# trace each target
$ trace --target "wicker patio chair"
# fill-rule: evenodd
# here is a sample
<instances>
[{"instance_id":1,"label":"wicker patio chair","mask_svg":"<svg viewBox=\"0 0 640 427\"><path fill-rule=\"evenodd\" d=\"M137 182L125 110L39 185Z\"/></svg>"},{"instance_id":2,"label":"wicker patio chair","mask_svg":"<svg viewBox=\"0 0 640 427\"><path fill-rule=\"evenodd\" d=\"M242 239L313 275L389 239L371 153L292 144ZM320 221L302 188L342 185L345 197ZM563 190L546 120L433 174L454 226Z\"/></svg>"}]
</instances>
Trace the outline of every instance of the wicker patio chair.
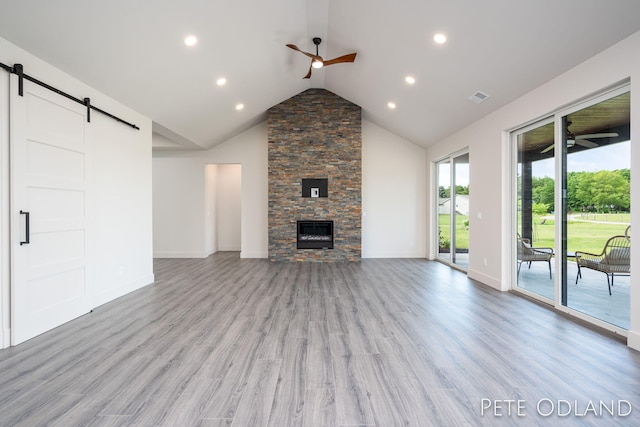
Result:
<instances>
[{"instance_id":1,"label":"wicker patio chair","mask_svg":"<svg viewBox=\"0 0 640 427\"><path fill-rule=\"evenodd\" d=\"M575 251L578 268L578 273L576 277L576 285L581 275L581 268L587 268L602 272L606 274L609 293L611 296L611 290L614 280L614 275L622 276L630 276L630 236L628 228L624 235L620 235L609 238L600 254L596 254L580 251Z\"/></svg>"},{"instance_id":2,"label":"wicker patio chair","mask_svg":"<svg viewBox=\"0 0 640 427\"><path fill-rule=\"evenodd\" d=\"M517 238L517 258L518 264L517 273L519 276L520 269L523 262L528 263L528 267L530 268L533 261L544 261L548 263L549 269L550 279L552 278L551 263L551 259L554 253L552 248L544 247L532 247L529 239L523 238L518 233Z\"/></svg>"}]
</instances>

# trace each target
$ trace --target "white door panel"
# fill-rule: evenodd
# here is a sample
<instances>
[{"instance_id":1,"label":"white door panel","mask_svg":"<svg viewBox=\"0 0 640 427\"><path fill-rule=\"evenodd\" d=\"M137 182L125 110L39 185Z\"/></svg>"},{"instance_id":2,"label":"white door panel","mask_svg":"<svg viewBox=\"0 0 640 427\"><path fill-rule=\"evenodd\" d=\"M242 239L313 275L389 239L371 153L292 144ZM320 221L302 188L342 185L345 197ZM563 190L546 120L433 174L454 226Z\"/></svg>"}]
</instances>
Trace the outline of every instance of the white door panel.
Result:
<instances>
[{"instance_id":1,"label":"white door panel","mask_svg":"<svg viewBox=\"0 0 640 427\"><path fill-rule=\"evenodd\" d=\"M82 185L85 177L85 172L84 167L85 161L85 157L84 153L59 147L56 147L32 140L27 140L27 154L30 160L28 164L28 175L32 180L40 178L43 179L53 179L61 181L66 186L75 184Z\"/></svg>"},{"instance_id":2,"label":"white door panel","mask_svg":"<svg viewBox=\"0 0 640 427\"><path fill-rule=\"evenodd\" d=\"M30 315L41 315L51 316L53 313L41 313L49 311L52 306L58 306L65 303L70 300L79 299L83 298L84 292L84 269L78 268L79 269L65 271L29 280L29 309ZM66 318L66 313L60 311L59 316Z\"/></svg>"},{"instance_id":3,"label":"white door panel","mask_svg":"<svg viewBox=\"0 0 640 427\"><path fill-rule=\"evenodd\" d=\"M84 125L86 121L86 108L63 97L25 80L25 96L26 108L30 114L26 118L27 123L26 136L28 140L42 142L57 147L83 152L85 143L84 134ZM16 92L11 96L19 96Z\"/></svg>"},{"instance_id":4,"label":"white door panel","mask_svg":"<svg viewBox=\"0 0 640 427\"><path fill-rule=\"evenodd\" d=\"M40 87L28 81L24 81L24 96L19 96L17 90L17 76L11 76L10 107L12 184L11 188L12 230L11 329L13 346L91 311L91 302L90 219L90 183L87 171L90 158L90 126L86 121L86 107ZM29 212L29 243L25 245L27 216L19 212Z\"/></svg>"},{"instance_id":5,"label":"white door panel","mask_svg":"<svg viewBox=\"0 0 640 427\"><path fill-rule=\"evenodd\" d=\"M85 249L85 236L83 230L62 230L53 232L32 232L33 237L30 244L28 260L29 267L34 268L39 268L61 263L81 260L86 256Z\"/></svg>"},{"instance_id":6,"label":"white door panel","mask_svg":"<svg viewBox=\"0 0 640 427\"><path fill-rule=\"evenodd\" d=\"M27 201L30 208L33 212L31 219L32 224L36 225L40 222L55 222L70 221L75 224L78 221L84 221L84 217L85 191L74 189L49 188L37 187L28 188ZM46 216L41 216L39 212L46 212Z\"/></svg>"}]
</instances>

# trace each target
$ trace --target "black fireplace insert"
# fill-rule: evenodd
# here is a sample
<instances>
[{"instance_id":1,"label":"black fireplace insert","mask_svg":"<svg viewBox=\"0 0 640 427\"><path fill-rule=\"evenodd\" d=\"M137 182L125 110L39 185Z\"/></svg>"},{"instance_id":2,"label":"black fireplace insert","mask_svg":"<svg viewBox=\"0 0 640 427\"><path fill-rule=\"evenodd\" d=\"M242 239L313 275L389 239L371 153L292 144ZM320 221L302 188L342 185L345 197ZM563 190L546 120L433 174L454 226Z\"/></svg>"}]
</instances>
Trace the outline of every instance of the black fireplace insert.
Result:
<instances>
[{"instance_id":1,"label":"black fireplace insert","mask_svg":"<svg viewBox=\"0 0 640 427\"><path fill-rule=\"evenodd\" d=\"M297 222L297 249L333 249L334 245L333 232L333 221L298 221Z\"/></svg>"}]
</instances>

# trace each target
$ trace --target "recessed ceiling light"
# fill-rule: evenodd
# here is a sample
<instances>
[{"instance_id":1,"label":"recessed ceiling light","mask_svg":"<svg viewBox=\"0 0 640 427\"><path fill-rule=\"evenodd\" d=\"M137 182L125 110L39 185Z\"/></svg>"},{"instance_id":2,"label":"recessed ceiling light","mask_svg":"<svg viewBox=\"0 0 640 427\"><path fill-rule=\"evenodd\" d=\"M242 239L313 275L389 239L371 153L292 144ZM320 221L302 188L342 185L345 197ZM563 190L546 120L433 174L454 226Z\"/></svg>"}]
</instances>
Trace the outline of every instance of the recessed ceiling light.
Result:
<instances>
[{"instance_id":1,"label":"recessed ceiling light","mask_svg":"<svg viewBox=\"0 0 640 427\"><path fill-rule=\"evenodd\" d=\"M222 86L226 84L226 78L222 77L218 79L217 79L216 83L218 86Z\"/></svg>"},{"instance_id":2,"label":"recessed ceiling light","mask_svg":"<svg viewBox=\"0 0 640 427\"><path fill-rule=\"evenodd\" d=\"M198 41L196 37L192 35L188 36L184 39L184 41L185 45L190 46L194 46L197 42Z\"/></svg>"},{"instance_id":3,"label":"recessed ceiling light","mask_svg":"<svg viewBox=\"0 0 640 427\"><path fill-rule=\"evenodd\" d=\"M235 108L235 109L239 111L243 109L244 108L244 104L240 103L241 104L237 104Z\"/></svg>"},{"instance_id":4,"label":"recessed ceiling light","mask_svg":"<svg viewBox=\"0 0 640 427\"><path fill-rule=\"evenodd\" d=\"M416 82L415 78L411 76L407 76L406 78L405 76L405 82L409 84L414 84Z\"/></svg>"},{"instance_id":5,"label":"recessed ceiling light","mask_svg":"<svg viewBox=\"0 0 640 427\"><path fill-rule=\"evenodd\" d=\"M387 103L388 108L393 109L397 108L396 107L396 104L392 102L388 102L388 105Z\"/></svg>"},{"instance_id":6,"label":"recessed ceiling light","mask_svg":"<svg viewBox=\"0 0 640 427\"><path fill-rule=\"evenodd\" d=\"M444 34L440 33L438 33L434 35L433 39L436 43L440 44L444 44L447 40L447 38Z\"/></svg>"}]
</instances>

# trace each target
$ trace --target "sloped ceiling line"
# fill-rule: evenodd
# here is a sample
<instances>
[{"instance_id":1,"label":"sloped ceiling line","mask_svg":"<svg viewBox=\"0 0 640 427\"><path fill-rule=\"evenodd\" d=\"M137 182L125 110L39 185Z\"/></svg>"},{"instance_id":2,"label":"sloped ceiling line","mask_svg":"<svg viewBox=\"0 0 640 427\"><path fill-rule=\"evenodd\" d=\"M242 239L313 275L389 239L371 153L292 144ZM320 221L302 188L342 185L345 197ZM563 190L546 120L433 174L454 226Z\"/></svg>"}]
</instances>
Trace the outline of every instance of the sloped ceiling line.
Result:
<instances>
[{"instance_id":1,"label":"sloped ceiling line","mask_svg":"<svg viewBox=\"0 0 640 427\"><path fill-rule=\"evenodd\" d=\"M14 44L90 86L152 119L154 131L184 149L208 149L264 120L265 110L311 87L326 89L362 107L364 118L406 140L426 148L478 120L640 30L640 2L636 0L617 0L613 8L609 2L593 0L542 0L519 2L496 0L444 2L440 0L406 0L400 3L386 0L184 0L180 2L149 0L112 0L108 2L24 0L0 3L0 48ZM331 58L357 51L355 63L334 65L314 72L309 82L301 79L308 66L308 60L285 46L289 42L309 51L314 36L322 37L321 54ZM478 89L491 95L487 101L477 105L467 99ZM433 43L434 33L445 32L449 40L443 46ZM199 42L193 47L185 46L183 39L193 33ZM410 86L404 80L409 73L417 80ZM226 77L226 86L215 85L219 77ZM386 106L391 101L398 106L392 111ZM234 109L239 102L245 105L241 111Z\"/></svg>"}]
</instances>

